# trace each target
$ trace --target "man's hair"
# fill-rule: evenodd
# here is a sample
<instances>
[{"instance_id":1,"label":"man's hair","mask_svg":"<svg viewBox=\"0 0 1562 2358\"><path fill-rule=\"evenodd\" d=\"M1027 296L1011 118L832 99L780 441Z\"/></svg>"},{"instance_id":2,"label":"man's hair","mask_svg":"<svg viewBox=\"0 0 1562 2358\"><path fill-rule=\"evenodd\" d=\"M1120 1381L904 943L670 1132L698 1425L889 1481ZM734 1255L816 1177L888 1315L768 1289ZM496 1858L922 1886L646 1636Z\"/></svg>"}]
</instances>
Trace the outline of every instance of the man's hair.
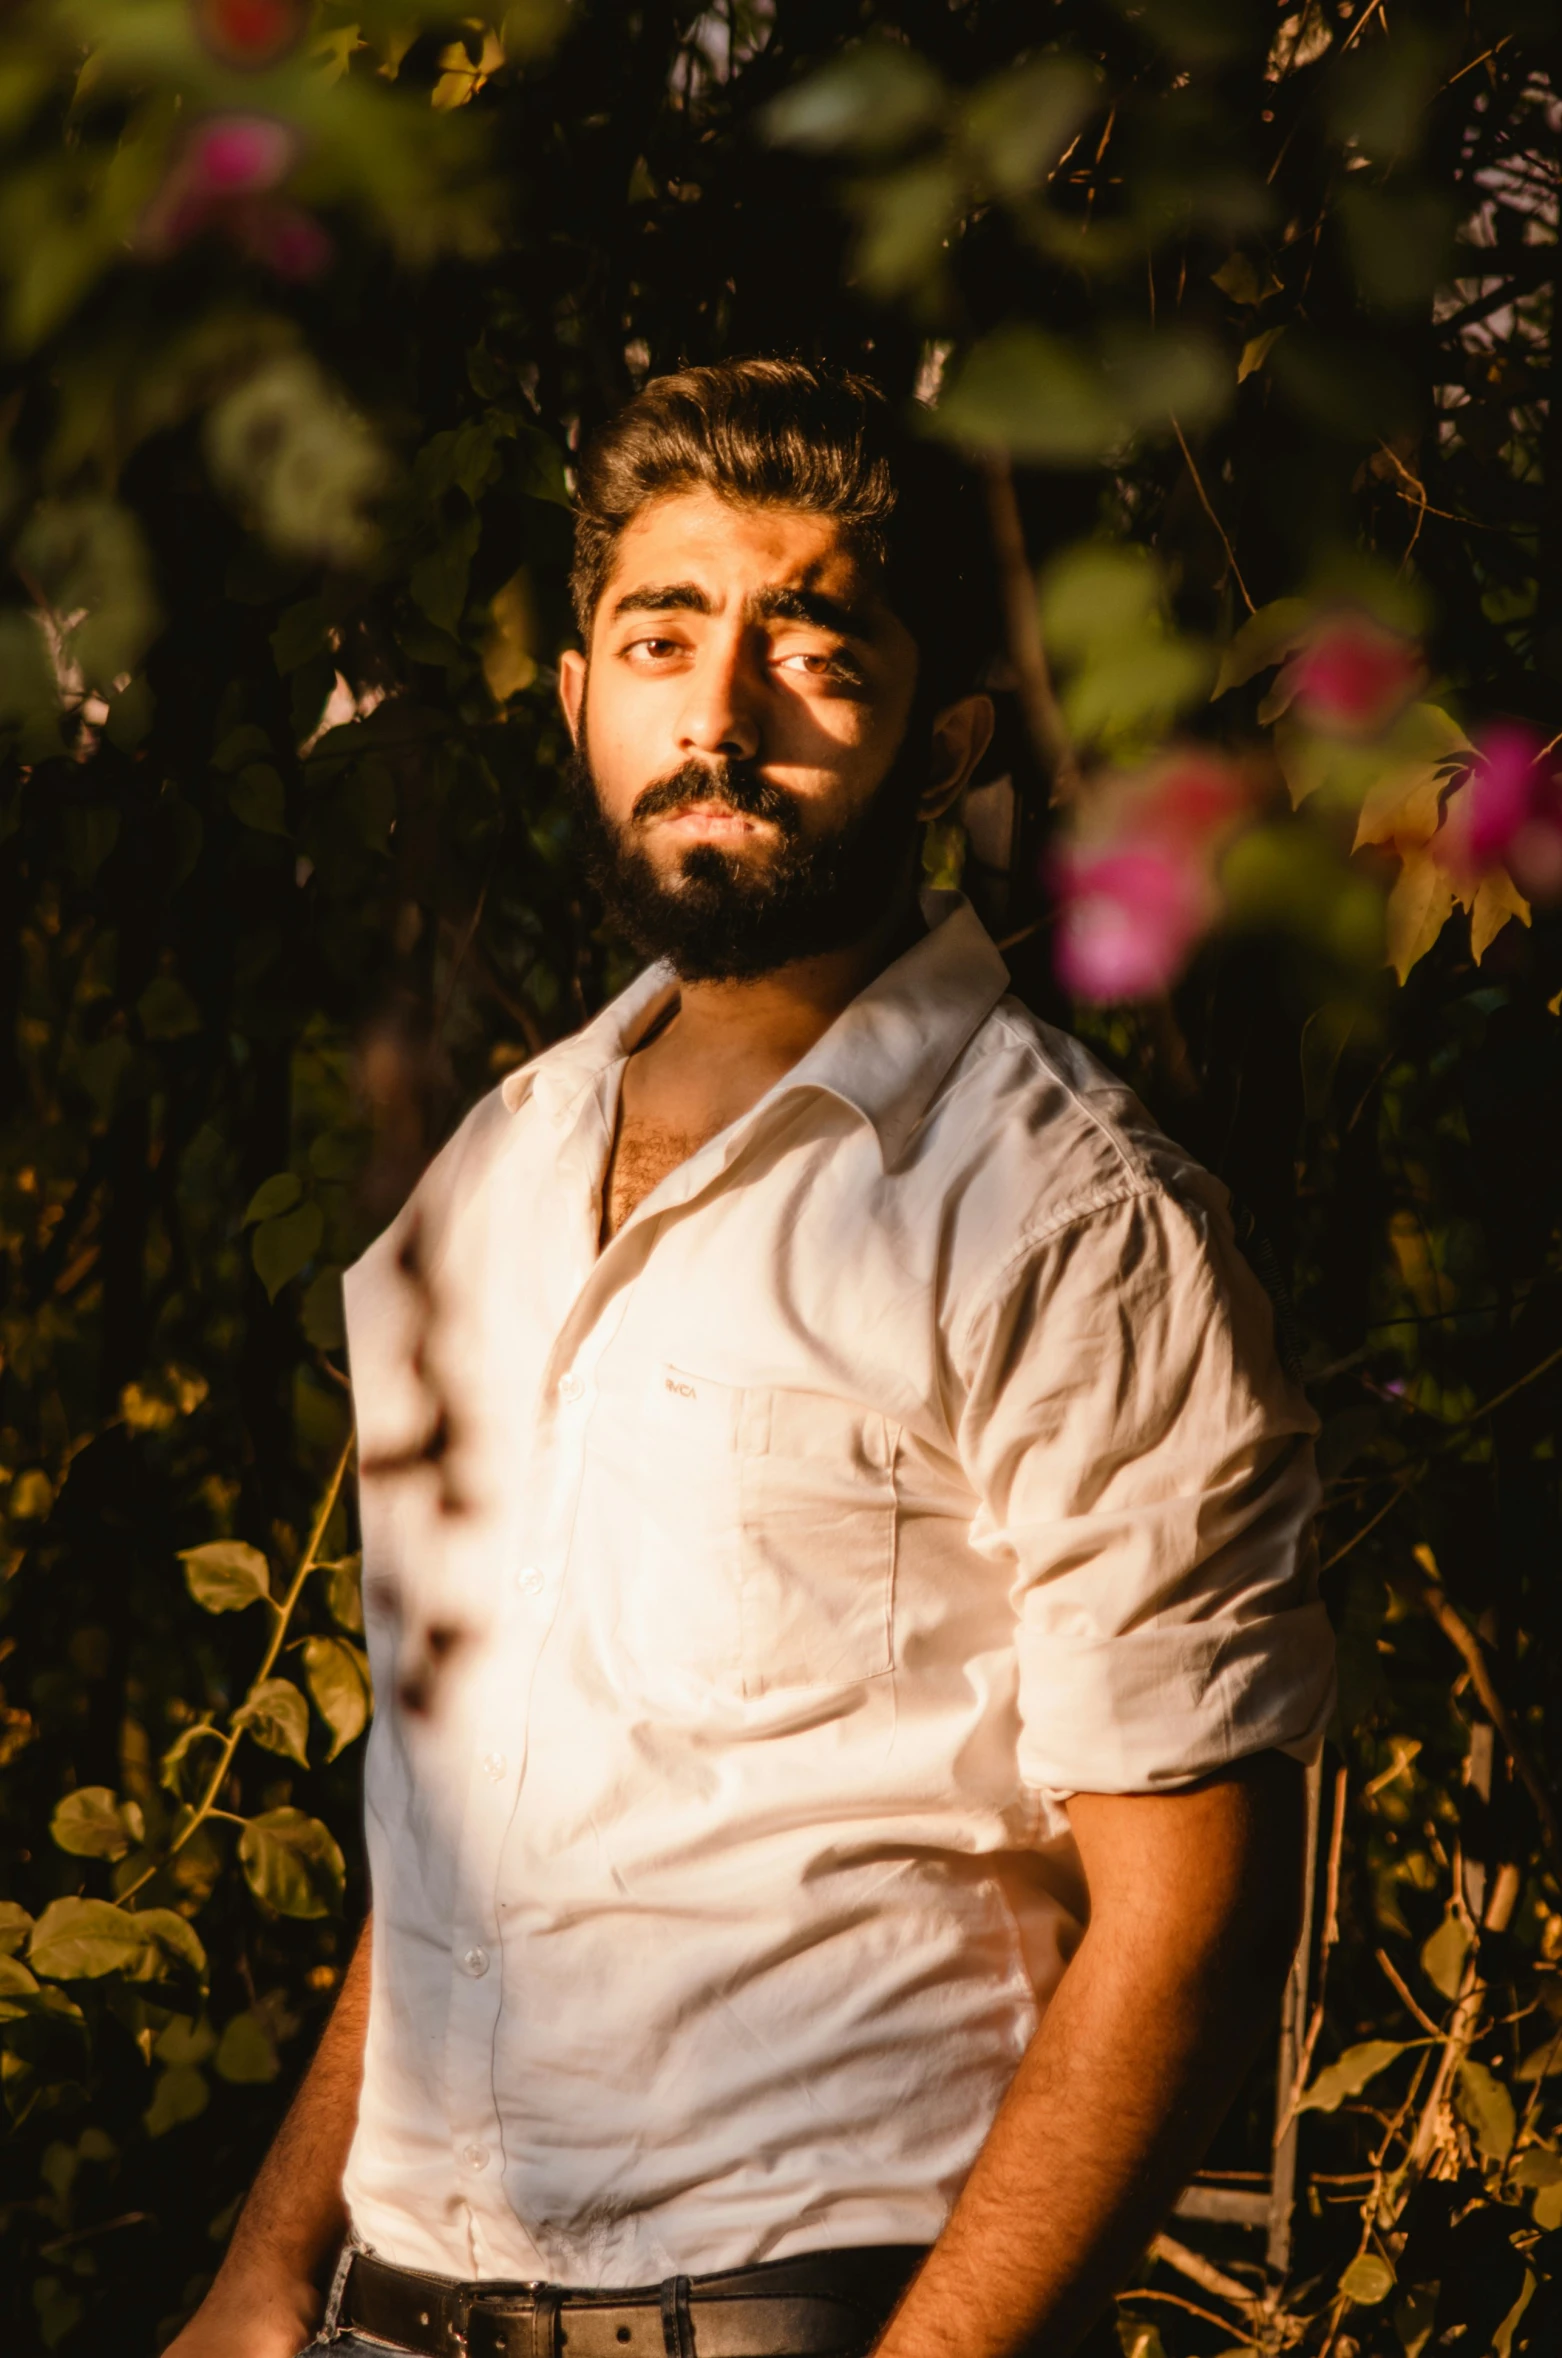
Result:
<instances>
[{"instance_id":1,"label":"man's hair","mask_svg":"<svg viewBox=\"0 0 1562 2358\"><path fill-rule=\"evenodd\" d=\"M878 575L883 596L918 642L920 699L936 708L976 688L997 642L996 607L980 497L950 453L902 427L881 391L864 377L789 360L754 358L679 371L650 381L589 444L578 469L572 593L579 630L586 641L624 531L655 500L693 490L706 489L738 506L790 509L837 520L862 560Z\"/></svg>"}]
</instances>

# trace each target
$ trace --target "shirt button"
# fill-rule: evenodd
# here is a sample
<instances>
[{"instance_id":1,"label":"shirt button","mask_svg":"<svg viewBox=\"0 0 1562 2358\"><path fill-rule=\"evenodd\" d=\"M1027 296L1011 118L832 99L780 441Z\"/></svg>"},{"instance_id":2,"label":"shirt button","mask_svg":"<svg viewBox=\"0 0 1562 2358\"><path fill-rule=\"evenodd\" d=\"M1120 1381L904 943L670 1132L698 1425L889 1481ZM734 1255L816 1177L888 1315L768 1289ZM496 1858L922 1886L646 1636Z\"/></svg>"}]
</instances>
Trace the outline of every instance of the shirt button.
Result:
<instances>
[{"instance_id":1,"label":"shirt button","mask_svg":"<svg viewBox=\"0 0 1562 2358\"><path fill-rule=\"evenodd\" d=\"M473 2175L482 2172L487 2166L490 2156L487 2148L479 2144L473 2143L463 2147L460 2158L463 2164Z\"/></svg>"},{"instance_id":2,"label":"shirt button","mask_svg":"<svg viewBox=\"0 0 1562 2358\"><path fill-rule=\"evenodd\" d=\"M491 1780L497 1782L503 1778L508 1765L506 1756L502 1752L491 1751L483 1757L482 1766L485 1773Z\"/></svg>"},{"instance_id":3,"label":"shirt button","mask_svg":"<svg viewBox=\"0 0 1562 2358\"><path fill-rule=\"evenodd\" d=\"M544 1577L541 1571L533 1566L527 1566L516 1573L516 1585L523 1593L534 1596L541 1593L544 1586Z\"/></svg>"},{"instance_id":4,"label":"shirt button","mask_svg":"<svg viewBox=\"0 0 1562 2358\"><path fill-rule=\"evenodd\" d=\"M582 1397L585 1387L582 1378L572 1368L559 1379L557 1388L560 1398L569 1403L574 1403Z\"/></svg>"},{"instance_id":5,"label":"shirt button","mask_svg":"<svg viewBox=\"0 0 1562 2358\"><path fill-rule=\"evenodd\" d=\"M466 1973L475 1979L482 1977L486 1972L490 1963L488 1952L481 1945L474 1945L466 1950L461 1959L462 1966Z\"/></svg>"}]
</instances>

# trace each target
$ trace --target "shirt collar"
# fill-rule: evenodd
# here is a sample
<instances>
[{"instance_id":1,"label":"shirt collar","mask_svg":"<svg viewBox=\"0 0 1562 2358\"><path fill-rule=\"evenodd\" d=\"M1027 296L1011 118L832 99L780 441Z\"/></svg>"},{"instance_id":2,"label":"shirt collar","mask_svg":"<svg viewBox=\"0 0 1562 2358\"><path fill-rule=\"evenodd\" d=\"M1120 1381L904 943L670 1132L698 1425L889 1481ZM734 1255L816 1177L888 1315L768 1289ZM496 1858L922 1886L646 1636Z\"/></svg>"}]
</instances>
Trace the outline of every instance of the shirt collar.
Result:
<instances>
[{"instance_id":1,"label":"shirt collar","mask_svg":"<svg viewBox=\"0 0 1562 2358\"><path fill-rule=\"evenodd\" d=\"M886 1164L893 1162L922 1119L943 1079L1007 988L1010 976L1000 954L967 900L959 893L926 891L920 900L928 932L861 991L808 1053L767 1094L766 1103L809 1088L833 1095L874 1126ZM677 993L676 976L664 961L649 967L589 1025L506 1078L502 1100L513 1112L534 1092L540 1110L562 1126L581 1096L612 1064L627 1056Z\"/></svg>"}]
</instances>

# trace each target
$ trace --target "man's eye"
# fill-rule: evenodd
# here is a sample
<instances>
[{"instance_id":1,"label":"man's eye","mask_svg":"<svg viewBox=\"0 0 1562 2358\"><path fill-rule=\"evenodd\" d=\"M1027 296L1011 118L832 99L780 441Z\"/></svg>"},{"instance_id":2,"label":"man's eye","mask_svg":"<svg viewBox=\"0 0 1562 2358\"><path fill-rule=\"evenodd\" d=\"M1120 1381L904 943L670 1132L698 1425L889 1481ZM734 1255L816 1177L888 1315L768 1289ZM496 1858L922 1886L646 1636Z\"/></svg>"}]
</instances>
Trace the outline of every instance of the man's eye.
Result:
<instances>
[{"instance_id":1,"label":"man's eye","mask_svg":"<svg viewBox=\"0 0 1562 2358\"><path fill-rule=\"evenodd\" d=\"M841 651L810 651L798 650L779 657L779 667L795 669L807 676L852 681L859 680L860 674Z\"/></svg>"},{"instance_id":2,"label":"man's eye","mask_svg":"<svg viewBox=\"0 0 1562 2358\"><path fill-rule=\"evenodd\" d=\"M643 637L630 642L625 651L632 656L641 656L654 661L679 652L679 642L668 638L656 637Z\"/></svg>"}]
</instances>

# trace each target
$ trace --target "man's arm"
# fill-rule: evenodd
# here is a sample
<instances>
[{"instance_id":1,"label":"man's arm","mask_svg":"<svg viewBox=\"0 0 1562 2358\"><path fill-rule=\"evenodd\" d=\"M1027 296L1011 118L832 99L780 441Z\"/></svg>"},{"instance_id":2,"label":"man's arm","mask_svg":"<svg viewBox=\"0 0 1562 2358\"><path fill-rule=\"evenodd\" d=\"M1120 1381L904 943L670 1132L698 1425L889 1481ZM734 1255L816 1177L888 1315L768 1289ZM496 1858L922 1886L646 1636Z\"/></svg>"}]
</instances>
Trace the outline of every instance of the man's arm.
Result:
<instances>
[{"instance_id":1,"label":"man's arm","mask_svg":"<svg viewBox=\"0 0 1562 2358\"><path fill-rule=\"evenodd\" d=\"M878 2358L1007 2358L1021 2352L1067 2358L1148 2242L1201 2157L1274 2011L1296 1937L1301 1880L1302 1776L1294 1761L1266 1752L1186 1792L1148 1796L1077 1795L1067 1805L1090 1891L1089 1927L1047 2010L943 2234L878 2345Z\"/></svg>"},{"instance_id":2,"label":"man's arm","mask_svg":"<svg viewBox=\"0 0 1562 2358\"><path fill-rule=\"evenodd\" d=\"M245 2202L221 2268L202 2305L165 2354L165 2358L295 2358L316 2332L323 2306L319 2278L346 2231L341 2182L354 2130L362 2073L370 1987L370 1928L366 1923L317 2052Z\"/></svg>"}]
</instances>

